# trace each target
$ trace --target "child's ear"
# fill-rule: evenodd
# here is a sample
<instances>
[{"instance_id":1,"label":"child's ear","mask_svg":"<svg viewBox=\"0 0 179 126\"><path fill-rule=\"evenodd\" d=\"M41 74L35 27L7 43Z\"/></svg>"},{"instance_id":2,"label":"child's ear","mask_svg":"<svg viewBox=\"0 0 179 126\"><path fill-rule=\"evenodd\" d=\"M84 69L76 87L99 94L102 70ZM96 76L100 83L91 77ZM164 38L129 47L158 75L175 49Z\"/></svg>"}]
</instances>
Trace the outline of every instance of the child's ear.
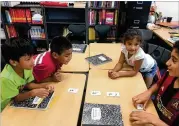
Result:
<instances>
[{"instance_id":1,"label":"child's ear","mask_svg":"<svg viewBox=\"0 0 179 126\"><path fill-rule=\"evenodd\" d=\"M16 65L17 67L18 62L14 60L11 60L10 58L9 62L11 65L15 67Z\"/></svg>"},{"instance_id":2,"label":"child's ear","mask_svg":"<svg viewBox=\"0 0 179 126\"><path fill-rule=\"evenodd\" d=\"M57 59L59 56L57 53L53 52L52 53L52 57L55 59Z\"/></svg>"}]
</instances>

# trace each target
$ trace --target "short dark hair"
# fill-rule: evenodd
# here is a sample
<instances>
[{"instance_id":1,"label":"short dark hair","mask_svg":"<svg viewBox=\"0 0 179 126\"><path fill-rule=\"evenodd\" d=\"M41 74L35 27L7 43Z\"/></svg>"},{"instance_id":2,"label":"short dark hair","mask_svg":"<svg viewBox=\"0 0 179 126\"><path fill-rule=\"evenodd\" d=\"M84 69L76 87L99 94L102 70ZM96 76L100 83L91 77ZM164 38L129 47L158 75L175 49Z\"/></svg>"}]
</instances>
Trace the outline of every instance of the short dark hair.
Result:
<instances>
[{"instance_id":1,"label":"short dark hair","mask_svg":"<svg viewBox=\"0 0 179 126\"><path fill-rule=\"evenodd\" d=\"M72 47L72 45L70 41L65 37L61 36L56 36L58 37L54 37L50 45L51 54L52 53L54 52L60 55L66 50L73 48Z\"/></svg>"},{"instance_id":2,"label":"short dark hair","mask_svg":"<svg viewBox=\"0 0 179 126\"><path fill-rule=\"evenodd\" d=\"M20 57L27 55L28 55L32 56L34 53L34 49L32 45L28 39L20 38L11 38L11 39L6 41L5 44L3 44L1 48L2 48L2 54L7 64L8 63L9 65L9 63L10 58L12 60L18 61L19 62Z\"/></svg>"},{"instance_id":3,"label":"short dark hair","mask_svg":"<svg viewBox=\"0 0 179 126\"><path fill-rule=\"evenodd\" d=\"M142 43L142 36L140 31L136 29L129 29L123 34L122 39L124 43L127 41L131 40L136 39L141 43Z\"/></svg>"},{"instance_id":4,"label":"short dark hair","mask_svg":"<svg viewBox=\"0 0 179 126\"><path fill-rule=\"evenodd\" d=\"M178 55L179 53L179 39L178 42L177 40L173 46L173 49L177 49Z\"/></svg>"}]
</instances>

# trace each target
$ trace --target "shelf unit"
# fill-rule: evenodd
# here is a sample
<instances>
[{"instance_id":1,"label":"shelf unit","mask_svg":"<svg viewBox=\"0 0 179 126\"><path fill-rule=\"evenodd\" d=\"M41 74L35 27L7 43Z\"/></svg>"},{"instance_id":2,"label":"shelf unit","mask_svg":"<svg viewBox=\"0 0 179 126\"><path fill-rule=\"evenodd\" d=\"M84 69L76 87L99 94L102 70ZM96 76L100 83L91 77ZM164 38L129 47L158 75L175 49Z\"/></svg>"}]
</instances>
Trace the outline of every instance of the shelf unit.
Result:
<instances>
[{"instance_id":1,"label":"shelf unit","mask_svg":"<svg viewBox=\"0 0 179 126\"><path fill-rule=\"evenodd\" d=\"M22 1L21 4L17 5L13 7L10 7L2 6L2 12L1 10L2 18L2 23L4 27L3 27L5 30L5 32L7 39L10 39L8 35L7 28L5 27L10 26L16 24L21 24L24 22L7 22L5 11L5 10L9 10L10 8L17 9L27 9L36 8L40 8L42 13L43 19L43 24L37 24L27 23L31 26L40 26L43 28L44 28L46 38L41 38L35 39L37 38L31 38L33 44L36 40L37 41L39 42L35 44L38 45L40 44L38 43L42 43L43 46L45 44L46 51L47 50L49 49L49 42L51 42L52 38L56 35L52 36L49 35L54 31L55 31L55 28L58 28L62 30L63 30L65 26L67 29L68 25L73 24L82 25L86 25L86 17L87 19L86 13L87 15L86 5L83 7L78 6L76 7L65 7L47 6L42 6L38 3L34 4L36 5L30 4L24 4ZM66 14L67 11L69 13L66 15L64 15L68 18L73 14L74 17L75 13L73 12L79 13L77 14L81 16L79 17L84 17L83 21L78 22L75 17L72 18L76 19L73 21L73 19L70 21L65 20L61 21L55 20L49 20L49 15L48 11L51 11L52 16L54 16L53 19L55 16L62 15L63 15L62 13L60 14L61 10L63 10L63 13ZM57 35L60 35L64 35L59 33L59 32L61 32L57 30ZM51 29L51 31L49 31L52 25L54 29ZM86 36L86 43L88 43L88 40ZM56 10L59 13L55 13ZM82 14L80 13L77 12L82 12ZM61 33L63 33L62 31ZM32 15L31 16L32 18Z\"/></svg>"},{"instance_id":2,"label":"shelf unit","mask_svg":"<svg viewBox=\"0 0 179 126\"><path fill-rule=\"evenodd\" d=\"M7 28L11 26L14 27L15 31L18 29L15 29L14 25L28 24L31 28L36 27L40 27L38 28L44 29L45 32L46 27L44 23L42 24L38 24L40 23L36 24L32 23L32 13L34 9L39 9L39 12L40 10L42 16L44 15L43 11L43 7L38 4L34 5L20 4L21 5L17 5L13 7L11 7L1 6L2 12L1 10L1 15L2 21L4 25L5 35L6 33L6 37L8 40L13 36L9 36L10 33L7 33L10 32L10 30L8 31L8 29ZM40 48L44 48L44 49L48 50L49 46L48 41L47 42L46 38L40 38L43 36L40 36L41 32L39 29L38 33L39 31L39 38L33 38L31 33L30 36L32 36L28 39L31 39L32 43L37 43L35 44L40 46L41 47ZM25 17L21 16L20 9L22 12L23 10L25 14L28 8L29 11L30 9L30 12L31 16L30 14L31 21L28 21L27 18L28 18L26 14ZM16 20L17 21L13 21L13 17L14 19L16 15L16 19L20 17L21 17L21 20L25 18L25 21L21 22ZM10 14L10 9L13 9L14 11L14 16L10 15L13 13ZM9 19L7 16L8 15L11 17ZM46 33L44 32L42 33L45 34L46 37ZM8 12L9 12L9 14L5 13ZM41 46L42 44L44 46L42 47ZM17 35L18 37L18 33L16 33ZM38 49L39 47L35 47ZM37 30L36 33L37 35ZM15 12L16 10L16 14ZM12 20L9 20L10 19Z\"/></svg>"},{"instance_id":3,"label":"shelf unit","mask_svg":"<svg viewBox=\"0 0 179 126\"><path fill-rule=\"evenodd\" d=\"M50 43L51 41L54 36L61 35L65 36L69 33L68 28L68 26L72 24L75 25L85 25L86 29L88 28L86 24L87 24L87 12L86 3L84 7L64 7L48 6L44 6L44 11L45 13L44 18L45 16L44 21L45 23L47 28L45 29L47 30L46 33L48 33L47 38ZM88 43L87 35L86 35L85 41L85 43ZM87 29L86 32L86 33L87 34ZM65 32L66 30L67 32L67 33Z\"/></svg>"},{"instance_id":4,"label":"shelf unit","mask_svg":"<svg viewBox=\"0 0 179 126\"><path fill-rule=\"evenodd\" d=\"M93 24L89 24L89 14L91 10L99 12L100 11L104 10L107 12L112 12L113 14L113 24L110 24L111 28L111 29L115 29L115 34L112 38L111 36L111 41L118 41L119 35L118 36L117 32L119 29L120 15L119 17L120 9L120 3L122 3L118 1L118 6L108 7L96 7L98 6L93 7L89 6L89 2L86 2L83 7L79 4L77 4L73 6L66 7L48 6L41 6L38 2L34 4L28 4L28 5L21 2L21 4L13 7L2 7L2 12L1 10L2 18L2 22L4 26L6 38L9 39L7 31L6 26L10 25L19 24L17 23L8 23L6 19L5 10L9 10L10 8L17 9L27 9L36 8L41 9L42 14L43 18L43 24L36 24L28 23L31 27L36 26L40 26L44 29L45 35L45 40L44 38L40 39L33 39L32 37L32 42L33 44L35 40L36 41L41 44L42 42L43 48L45 44L45 47L47 51L49 48L49 43L51 42L52 38L58 35L65 35L69 32L67 28L70 24L83 25L85 25L86 29L86 34L85 43L88 44L91 42L94 42L98 40L98 36L95 36L94 40L88 39L92 36L90 29L94 29L94 28L97 23ZM101 2L103 1L99 1L97 2ZM94 33L96 35L95 30Z\"/></svg>"},{"instance_id":5,"label":"shelf unit","mask_svg":"<svg viewBox=\"0 0 179 126\"><path fill-rule=\"evenodd\" d=\"M120 2L118 1L90 1L87 3L88 11L88 23L87 23L89 31L88 35L88 39L89 43L93 42L92 43L97 41L98 40L98 36L94 28L96 26L94 25L99 25L103 24L110 25L111 27L111 29L108 35L107 40L109 42L119 41L118 40L118 33L117 35L118 27L119 16Z\"/></svg>"}]
</instances>

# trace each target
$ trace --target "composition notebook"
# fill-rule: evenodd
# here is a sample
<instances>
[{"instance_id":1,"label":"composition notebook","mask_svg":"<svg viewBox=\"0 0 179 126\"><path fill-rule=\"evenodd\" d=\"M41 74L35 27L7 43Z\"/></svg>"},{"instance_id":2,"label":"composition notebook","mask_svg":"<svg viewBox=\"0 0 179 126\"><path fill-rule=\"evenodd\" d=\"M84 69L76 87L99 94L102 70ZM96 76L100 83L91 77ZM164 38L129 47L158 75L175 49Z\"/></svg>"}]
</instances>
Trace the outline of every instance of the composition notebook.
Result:
<instances>
[{"instance_id":1,"label":"composition notebook","mask_svg":"<svg viewBox=\"0 0 179 126\"><path fill-rule=\"evenodd\" d=\"M100 54L98 55L97 55L85 58L86 60L94 65L98 65L103 64L109 62L111 62L113 60L104 54Z\"/></svg>"},{"instance_id":2,"label":"composition notebook","mask_svg":"<svg viewBox=\"0 0 179 126\"><path fill-rule=\"evenodd\" d=\"M10 105L10 106L18 108L23 108L34 109L38 109L45 110L47 109L50 102L53 96L54 92L50 93L49 94L46 98L42 99L44 98L40 98L36 96L37 97L32 97L26 100L19 102L17 102L13 101Z\"/></svg>"},{"instance_id":3,"label":"composition notebook","mask_svg":"<svg viewBox=\"0 0 179 126\"><path fill-rule=\"evenodd\" d=\"M72 46L73 52L84 53L86 50L87 45L85 44L72 44Z\"/></svg>"},{"instance_id":4,"label":"composition notebook","mask_svg":"<svg viewBox=\"0 0 179 126\"><path fill-rule=\"evenodd\" d=\"M82 126L124 126L122 118L121 109L120 105L103 104L99 104L85 103L83 109L82 122Z\"/></svg>"},{"instance_id":5,"label":"composition notebook","mask_svg":"<svg viewBox=\"0 0 179 126\"><path fill-rule=\"evenodd\" d=\"M170 41L168 42L175 43L177 41L179 41L179 37L173 37L166 40Z\"/></svg>"}]
</instances>

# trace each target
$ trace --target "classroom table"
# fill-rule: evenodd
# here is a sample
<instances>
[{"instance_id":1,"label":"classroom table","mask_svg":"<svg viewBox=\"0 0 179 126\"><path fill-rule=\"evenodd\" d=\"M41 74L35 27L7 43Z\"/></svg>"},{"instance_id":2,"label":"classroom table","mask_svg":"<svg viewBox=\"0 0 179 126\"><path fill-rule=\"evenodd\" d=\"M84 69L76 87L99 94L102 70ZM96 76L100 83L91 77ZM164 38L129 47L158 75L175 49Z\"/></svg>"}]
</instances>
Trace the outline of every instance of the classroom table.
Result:
<instances>
[{"instance_id":1,"label":"classroom table","mask_svg":"<svg viewBox=\"0 0 179 126\"><path fill-rule=\"evenodd\" d=\"M89 47L88 44L85 52L86 53L81 53L73 52L72 54L72 58L70 62L66 65L63 65L61 69L62 72L88 72L89 70L89 63L84 59L87 57L89 57Z\"/></svg>"},{"instance_id":2,"label":"classroom table","mask_svg":"<svg viewBox=\"0 0 179 126\"><path fill-rule=\"evenodd\" d=\"M104 54L111 58L112 60L112 62L110 62L103 64L95 66L92 64L90 64L90 68L105 69L103 70L107 69L110 70L108 69L113 69L116 64L119 60L119 59L121 52L121 45L123 44L119 43L90 43L90 56L92 56L103 53Z\"/></svg>"},{"instance_id":3,"label":"classroom table","mask_svg":"<svg viewBox=\"0 0 179 126\"><path fill-rule=\"evenodd\" d=\"M170 32L179 31L175 29L170 29L166 27L162 27L155 29L154 29L151 27L148 28L148 29L153 31L154 35L155 34L170 46L172 47L173 45L173 43L172 43L166 39L169 39L170 37L169 31Z\"/></svg>"},{"instance_id":4,"label":"classroom table","mask_svg":"<svg viewBox=\"0 0 179 126\"><path fill-rule=\"evenodd\" d=\"M103 70L91 69L89 72L89 74L87 88L85 99L85 103L89 103L106 104L113 104L120 105L121 107L122 114L124 125L125 126L131 126L129 119L129 115L135 108L133 105L132 101L132 97L133 97L141 93L147 89L141 74L139 72L136 76L132 77L122 77L115 80L110 79L108 76L108 72L107 70ZM152 102L150 101L146 110L146 111L155 115L158 116L158 115L154 106ZM121 97L108 97L106 94L106 92L119 92L120 96ZM91 93L90 95L91 91L101 91L101 95L99 96L92 96Z\"/></svg>"},{"instance_id":5,"label":"classroom table","mask_svg":"<svg viewBox=\"0 0 179 126\"><path fill-rule=\"evenodd\" d=\"M54 97L51 101L49 108L46 110L34 110L10 107L9 105L5 108L1 114L1 126L76 126L77 124L81 104L82 100L83 90L84 90L86 75L82 74L62 73L62 77L63 81L58 83L53 83L55 87ZM77 93L76 94L72 93L69 93L68 90L70 88L77 88L79 89Z\"/></svg>"}]
</instances>

